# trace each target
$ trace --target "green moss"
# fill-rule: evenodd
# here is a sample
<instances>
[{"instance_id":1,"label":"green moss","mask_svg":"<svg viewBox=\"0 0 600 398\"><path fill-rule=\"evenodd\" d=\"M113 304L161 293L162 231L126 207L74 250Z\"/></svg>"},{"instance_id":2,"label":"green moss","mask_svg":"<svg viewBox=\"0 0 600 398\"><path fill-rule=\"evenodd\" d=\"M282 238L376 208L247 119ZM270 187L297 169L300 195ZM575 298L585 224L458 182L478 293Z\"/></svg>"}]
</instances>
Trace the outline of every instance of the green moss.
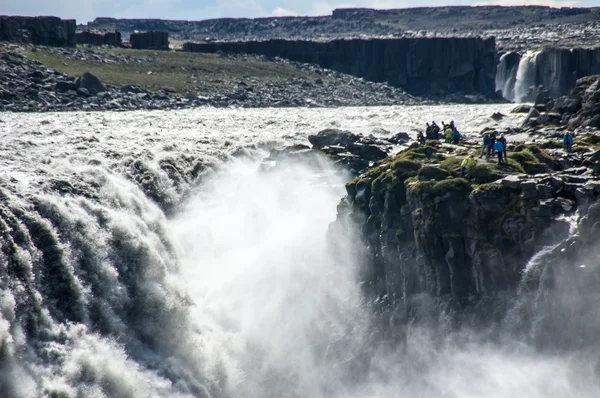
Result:
<instances>
[{"instance_id":1,"label":"green moss","mask_svg":"<svg viewBox=\"0 0 600 398\"><path fill-rule=\"evenodd\" d=\"M509 158L508 161L508 165L505 165L505 167L507 167L519 173L526 173L526 172L522 165L513 159Z\"/></svg>"},{"instance_id":2,"label":"green moss","mask_svg":"<svg viewBox=\"0 0 600 398\"><path fill-rule=\"evenodd\" d=\"M458 170L461 166L462 160L453 156L451 156L442 161L440 165L441 168L446 170L456 176L457 172L457 168Z\"/></svg>"},{"instance_id":3,"label":"green moss","mask_svg":"<svg viewBox=\"0 0 600 398\"><path fill-rule=\"evenodd\" d=\"M369 178L361 177L357 177L344 185L346 185L346 187L354 185L358 185L362 183L367 184L371 183L371 179Z\"/></svg>"},{"instance_id":4,"label":"green moss","mask_svg":"<svg viewBox=\"0 0 600 398\"><path fill-rule=\"evenodd\" d=\"M400 240L406 235L405 231L402 229L398 229L395 234L396 238Z\"/></svg>"},{"instance_id":5,"label":"green moss","mask_svg":"<svg viewBox=\"0 0 600 398\"><path fill-rule=\"evenodd\" d=\"M435 180L437 181L444 180L452 176L448 171L439 167L431 166L425 166L420 168L417 174L420 180Z\"/></svg>"},{"instance_id":6,"label":"green moss","mask_svg":"<svg viewBox=\"0 0 600 398\"><path fill-rule=\"evenodd\" d=\"M485 192L504 193L507 188L501 184L492 182L492 183L481 184L475 187L474 194Z\"/></svg>"},{"instance_id":7,"label":"green moss","mask_svg":"<svg viewBox=\"0 0 600 398\"><path fill-rule=\"evenodd\" d=\"M518 145L512 153L509 153L509 158L513 159L519 163L527 173L536 173L544 169L538 165L545 164L556 171L557 167L557 164L553 157L551 156L544 150L535 144L526 144L524 145Z\"/></svg>"},{"instance_id":8,"label":"green moss","mask_svg":"<svg viewBox=\"0 0 600 398\"><path fill-rule=\"evenodd\" d=\"M469 172L469 176L472 182L476 184L484 184L493 182L497 180L503 176L497 165L491 164L479 164L470 168Z\"/></svg>"},{"instance_id":9,"label":"green moss","mask_svg":"<svg viewBox=\"0 0 600 398\"><path fill-rule=\"evenodd\" d=\"M412 194L421 196L429 194L436 196L441 196L450 192L468 194L471 190L471 184L466 180L462 178L453 178L441 181L422 181L410 184L408 187L411 193Z\"/></svg>"}]
</instances>

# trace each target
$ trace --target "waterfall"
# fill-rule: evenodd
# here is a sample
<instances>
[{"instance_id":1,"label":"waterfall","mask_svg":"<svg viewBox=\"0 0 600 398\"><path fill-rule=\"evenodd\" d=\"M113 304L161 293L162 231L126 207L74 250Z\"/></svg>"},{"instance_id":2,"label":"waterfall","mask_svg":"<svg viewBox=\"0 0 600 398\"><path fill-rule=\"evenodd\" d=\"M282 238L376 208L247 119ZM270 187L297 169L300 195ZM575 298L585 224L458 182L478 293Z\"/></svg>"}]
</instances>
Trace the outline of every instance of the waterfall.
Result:
<instances>
[{"instance_id":1,"label":"waterfall","mask_svg":"<svg viewBox=\"0 0 600 398\"><path fill-rule=\"evenodd\" d=\"M308 156L306 150L294 151L295 159L272 161L274 167L264 167L257 154L265 155L260 145L274 136L260 136L270 125L263 120L293 120L292 124L272 126L280 136L323 114L306 113L279 110L219 110L220 119L205 109L173 113L87 114L4 117L8 133L0 132L0 364L0 396L15 398L59 397L64 398L231 398L310 397L323 398L394 397L501 398L524 396L533 398L596 397L600 386L593 349L599 325L597 279L581 277L598 263L593 257L583 263L560 262L558 266L543 266L559 258L564 245L544 250L531 260L527 273L535 283L533 298L524 288L520 300L539 304L534 333L557 332L555 324L573 323L563 335L582 340L581 350L545 351L505 329L494 326L504 339L490 339L489 332L467 327L446 334L427 323L410 323L400 335L386 333L391 323L363 291L360 235L349 227L332 224L348 178L335 169L328 159ZM371 124L370 111L356 111L356 120ZM248 151L238 151L230 142L245 137ZM74 118L70 125L52 126L52 119ZM198 167L197 158L212 160L212 167ZM347 110L335 109L331 114L348 119ZM209 133L199 131L202 124L214 121ZM473 108L452 107L458 113L473 113ZM234 151L251 155L237 158L226 155ZM562 290L554 290L553 281L564 281ZM432 113L417 113L419 119L430 120ZM561 318L545 321L560 308ZM413 114L398 107L398 117ZM294 136L280 140L296 144ZM517 318L522 326L534 323ZM208 148L200 155L192 150ZM254 128L247 125L260 117ZM133 121L134 129L122 128Z\"/></svg>"},{"instance_id":2,"label":"waterfall","mask_svg":"<svg viewBox=\"0 0 600 398\"><path fill-rule=\"evenodd\" d=\"M535 87L537 83L537 74L536 70L539 51L528 51L522 56L518 66L514 87L514 91L513 102L530 102L535 100Z\"/></svg>"},{"instance_id":3,"label":"waterfall","mask_svg":"<svg viewBox=\"0 0 600 398\"><path fill-rule=\"evenodd\" d=\"M516 76L520 58L519 54L515 52L504 53L500 58L495 79L495 85L496 91L501 91L504 98L511 101L514 101L514 92L516 80Z\"/></svg>"}]
</instances>

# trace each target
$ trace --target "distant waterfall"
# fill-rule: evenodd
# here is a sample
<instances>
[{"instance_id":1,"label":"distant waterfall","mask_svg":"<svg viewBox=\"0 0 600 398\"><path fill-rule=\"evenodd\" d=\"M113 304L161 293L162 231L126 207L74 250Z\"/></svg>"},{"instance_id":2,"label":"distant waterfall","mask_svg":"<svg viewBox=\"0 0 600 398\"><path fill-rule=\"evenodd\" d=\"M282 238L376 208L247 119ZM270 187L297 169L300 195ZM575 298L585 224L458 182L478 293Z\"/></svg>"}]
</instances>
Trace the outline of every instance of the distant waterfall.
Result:
<instances>
[{"instance_id":1,"label":"distant waterfall","mask_svg":"<svg viewBox=\"0 0 600 398\"><path fill-rule=\"evenodd\" d=\"M514 102L526 102L534 100L535 91L531 90L531 87L536 85L536 68L538 56L541 53L537 51L533 52L527 51L521 58L516 75L515 87L514 88Z\"/></svg>"},{"instance_id":2,"label":"distant waterfall","mask_svg":"<svg viewBox=\"0 0 600 398\"><path fill-rule=\"evenodd\" d=\"M502 55L498 65L495 83L496 89L502 92L502 96L506 99L513 102L528 102L534 100L534 92L530 87L536 86L537 76L536 70L539 52L529 51L522 55L514 52L510 52Z\"/></svg>"},{"instance_id":3,"label":"distant waterfall","mask_svg":"<svg viewBox=\"0 0 600 398\"><path fill-rule=\"evenodd\" d=\"M520 59L520 54L513 52L502 54L498 66L495 81L495 87L497 91L501 91L504 98L514 102L514 93L517 71Z\"/></svg>"}]
</instances>

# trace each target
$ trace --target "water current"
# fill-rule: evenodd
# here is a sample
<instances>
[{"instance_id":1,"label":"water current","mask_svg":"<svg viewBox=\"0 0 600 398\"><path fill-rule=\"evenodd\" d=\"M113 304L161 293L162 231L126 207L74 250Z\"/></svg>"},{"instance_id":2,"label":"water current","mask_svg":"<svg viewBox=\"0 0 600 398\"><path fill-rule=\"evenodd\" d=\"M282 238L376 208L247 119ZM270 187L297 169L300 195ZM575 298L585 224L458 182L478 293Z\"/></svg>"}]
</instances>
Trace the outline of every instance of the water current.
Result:
<instances>
[{"instance_id":1,"label":"water current","mask_svg":"<svg viewBox=\"0 0 600 398\"><path fill-rule=\"evenodd\" d=\"M335 216L347 176L333 169L328 161L283 164L269 171L261 167L261 160L271 148L307 143L307 136L330 126L383 137L405 130L412 135L428 121L453 121L469 137L487 126L516 127L523 117L508 114L512 105L463 106L318 109L202 109L166 112L1 114L0 123L0 397L357 397L529 398L599 397L597 359L589 353L540 349L526 340L502 334L502 339L486 338L487 334L466 330L439 337L425 326L412 325L401 341L382 334L356 279L361 267L352 249L356 242L352 230L329 236L342 251L333 253L325 236ZM551 248L531 260L534 270ZM489 117L498 110L507 116L498 123Z\"/></svg>"}]
</instances>

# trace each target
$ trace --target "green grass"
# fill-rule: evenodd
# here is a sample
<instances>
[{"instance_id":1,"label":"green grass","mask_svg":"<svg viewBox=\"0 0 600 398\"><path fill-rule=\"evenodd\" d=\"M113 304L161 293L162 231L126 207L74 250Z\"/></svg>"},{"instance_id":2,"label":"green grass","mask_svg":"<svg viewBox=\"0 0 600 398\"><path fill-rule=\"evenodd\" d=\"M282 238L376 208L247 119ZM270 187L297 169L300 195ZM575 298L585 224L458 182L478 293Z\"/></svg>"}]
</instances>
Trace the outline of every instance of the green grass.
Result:
<instances>
[{"instance_id":1,"label":"green grass","mask_svg":"<svg viewBox=\"0 0 600 398\"><path fill-rule=\"evenodd\" d=\"M81 76L85 71L95 75L104 83L119 86L130 84L135 84L152 91L166 89L182 95L209 95L225 88L233 89L240 79L252 78L261 81L282 81L298 77L314 81L322 76L301 70L291 65L263 61L253 58L229 58L214 54L186 53L178 51L165 51L94 48L94 52L119 54L139 58L148 58L153 62L134 62L104 63L100 60L92 59L68 59L64 56L41 47L34 52L27 52L23 55L40 62L44 65L75 77Z\"/></svg>"}]
</instances>

